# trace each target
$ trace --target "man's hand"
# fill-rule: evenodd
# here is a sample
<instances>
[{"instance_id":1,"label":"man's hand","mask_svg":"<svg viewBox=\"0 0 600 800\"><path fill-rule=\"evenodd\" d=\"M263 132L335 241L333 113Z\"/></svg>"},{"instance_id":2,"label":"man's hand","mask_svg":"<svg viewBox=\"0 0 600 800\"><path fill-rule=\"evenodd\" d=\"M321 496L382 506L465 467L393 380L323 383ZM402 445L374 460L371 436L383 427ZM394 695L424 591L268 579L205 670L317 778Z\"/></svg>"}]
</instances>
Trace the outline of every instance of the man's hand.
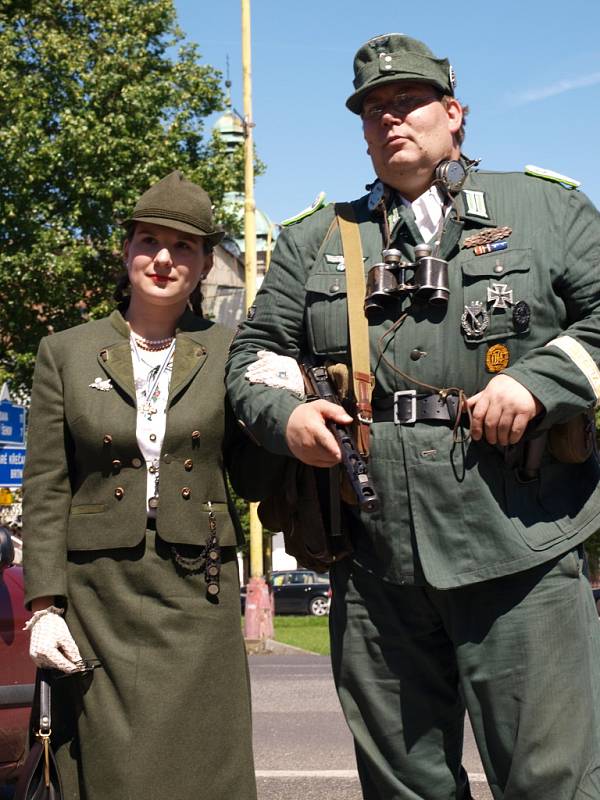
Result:
<instances>
[{"instance_id":1,"label":"man's hand","mask_svg":"<svg viewBox=\"0 0 600 800\"><path fill-rule=\"evenodd\" d=\"M498 375L491 379L485 389L469 398L467 404L472 413L471 435L474 440L480 440L483 435L488 443L504 445L517 443L522 437L529 422L543 410L543 406L535 396L519 382L507 375Z\"/></svg>"},{"instance_id":2,"label":"man's hand","mask_svg":"<svg viewBox=\"0 0 600 800\"><path fill-rule=\"evenodd\" d=\"M323 400L317 400L298 406L291 414L288 421L286 431L286 441L293 455L301 461L309 465L319 467L330 467L340 462L341 454L337 441L326 425L329 420L337 422L342 425L349 425L353 420L340 405Z\"/></svg>"}]
</instances>

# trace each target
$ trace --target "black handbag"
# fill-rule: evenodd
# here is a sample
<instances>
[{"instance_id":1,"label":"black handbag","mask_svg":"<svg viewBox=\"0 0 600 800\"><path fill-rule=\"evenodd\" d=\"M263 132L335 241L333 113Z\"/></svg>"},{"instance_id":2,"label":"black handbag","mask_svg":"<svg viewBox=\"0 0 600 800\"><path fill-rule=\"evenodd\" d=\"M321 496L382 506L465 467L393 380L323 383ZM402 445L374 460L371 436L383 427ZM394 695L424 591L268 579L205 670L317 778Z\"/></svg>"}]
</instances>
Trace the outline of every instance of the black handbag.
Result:
<instances>
[{"instance_id":1,"label":"black handbag","mask_svg":"<svg viewBox=\"0 0 600 800\"><path fill-rule=\"evenodd\" d=\"M25 763L21 771L17 784L14 800L63 800L63 792L57 764L50 744L51 726L51 673L46 670L38 670L36 692L32 713L36 740L32 745ZM35 711L39 707L39 716Z\"/></svg>"}]
</instances>

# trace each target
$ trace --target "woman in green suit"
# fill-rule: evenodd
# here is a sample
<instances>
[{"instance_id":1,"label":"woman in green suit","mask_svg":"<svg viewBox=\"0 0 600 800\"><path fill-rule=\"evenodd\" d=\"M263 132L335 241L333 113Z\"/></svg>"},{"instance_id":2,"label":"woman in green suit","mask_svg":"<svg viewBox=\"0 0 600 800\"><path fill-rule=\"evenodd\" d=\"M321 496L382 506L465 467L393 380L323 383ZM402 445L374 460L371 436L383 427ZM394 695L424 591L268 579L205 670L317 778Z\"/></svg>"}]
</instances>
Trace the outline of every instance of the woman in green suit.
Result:
<instances>
[{"instance_id":1,"label":"woman in green suit","mask_svg":"<svg viewBox=\"0 0 600 800\"><path fill-rule=\"evenodd\" d=\"M129 298L111 316L44 338L41 343L34 374L24 489L24 521L26 600L34 612L31 624L31 655L38 666L61 669L66 679L55 681L53 737L67 800L254 800L256 793L253 769L248 673L240 627L239 583L235 547L239 542L230 509L224 466L236 491L257 500L268 489L275 462L238 431L224 400L223 370L232 333L194 313L190 305L212 265L212 248L223 236L214 228L208 195L176 171L149 189L138 202L128 225L124 252ZM88 659L98 660L101 668L83 672Z\"/></svg>"}]
</instances>

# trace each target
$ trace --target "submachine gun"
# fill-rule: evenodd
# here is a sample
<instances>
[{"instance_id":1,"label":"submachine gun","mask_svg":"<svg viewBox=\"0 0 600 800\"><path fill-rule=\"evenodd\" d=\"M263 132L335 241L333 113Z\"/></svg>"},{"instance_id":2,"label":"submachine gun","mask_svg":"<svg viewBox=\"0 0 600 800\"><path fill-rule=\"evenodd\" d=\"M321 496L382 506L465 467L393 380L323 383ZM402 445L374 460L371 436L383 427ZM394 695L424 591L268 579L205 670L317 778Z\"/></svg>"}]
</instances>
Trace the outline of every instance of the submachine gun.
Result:
<instances>
[{"instance_id":1,"label":"submachine gun","mask_svg":"<svg viewBox=\"0 0 600 800\"><path fill-rule=\"evenodd\" d=\"M337 441L341 451L342 464L360 510L371 513L379 508L379 500L368 474L366 461L356 447L352 435L347 427L336 422L330 420L327 425ZM342 406L335 387L325 366L319 365L312 357L306 356L300 364L308 392L316 397Z\"/></svg>"}]
</instances>

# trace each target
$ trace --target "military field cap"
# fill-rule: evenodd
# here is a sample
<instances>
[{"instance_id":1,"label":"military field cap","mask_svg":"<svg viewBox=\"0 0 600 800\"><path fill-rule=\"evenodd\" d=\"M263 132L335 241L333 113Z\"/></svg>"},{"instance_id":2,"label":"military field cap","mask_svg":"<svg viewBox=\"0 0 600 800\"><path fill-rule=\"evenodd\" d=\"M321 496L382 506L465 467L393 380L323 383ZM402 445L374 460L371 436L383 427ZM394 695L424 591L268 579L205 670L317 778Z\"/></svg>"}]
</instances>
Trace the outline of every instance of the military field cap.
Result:
<instances>
[{"instance_id":1,"label":"military field cap","mask_svg":"<svg viewBox=\"0 0 600 800\"><path fill-rule=\"evenodd\" d=\"M372 38L360 47L354 58L354 84L355 92L346 100L346 105L353 113L360 114L365 95L374 88L396 81L410 81L421 82L433 85L445 94L454 95L455 80L454 71L447 59L438 59L424 43L400 33L391 33Z\"/></svg>"},{"instance_id":2,"label":"military field cap","mask_svg":"<svg viewBox=\"0 0 600 800\"><path fill-rule=\"evenodd\" d=\"M213 247L223 238L224 232L214 227L210 197L202 187L186 179L181 172L176 170L152 186L141 195L130 218L121 224L126 225L136 222L145 222L172 228L187 233L205 237Z\"/></svg>"}]
</instances>

